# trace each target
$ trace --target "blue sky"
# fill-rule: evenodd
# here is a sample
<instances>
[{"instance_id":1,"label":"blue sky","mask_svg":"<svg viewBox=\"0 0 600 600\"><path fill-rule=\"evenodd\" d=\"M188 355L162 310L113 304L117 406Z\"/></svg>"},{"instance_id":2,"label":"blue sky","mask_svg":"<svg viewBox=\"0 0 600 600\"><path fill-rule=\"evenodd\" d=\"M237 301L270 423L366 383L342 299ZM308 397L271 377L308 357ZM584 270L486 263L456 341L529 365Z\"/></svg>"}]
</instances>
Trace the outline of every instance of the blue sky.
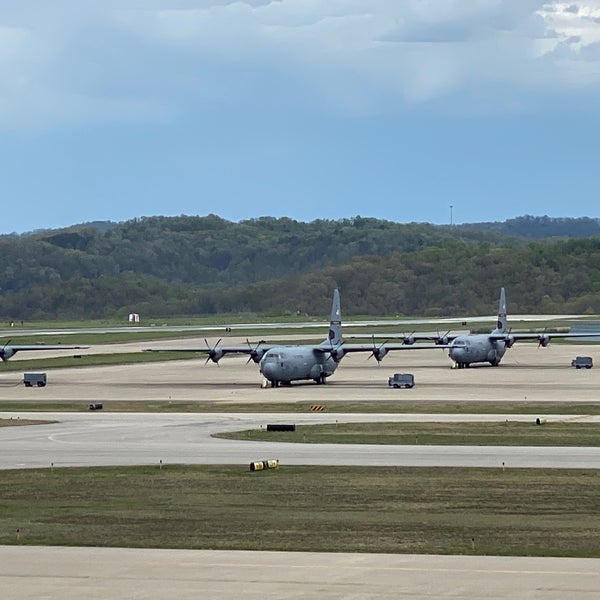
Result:
<instances>
[{"instance_id":1,"label":"blue sky","mask_svg":"<svg viewBox=\"0 0 600 600\"><path fill-rule=\"evenodd\" d=\"M98 2L81 0L0 0L0 152L3 208L0 219L0 234L58 227L94 220L121 221L141 216L216 214L233 221L263 216L285 216L304 221L369 216L404 222L449 223L451 204L454 222L499 221L526 214L559 217L600 216L597 199L600 176L600 0L565 2L522 0L109 0Z\"/></svg>"}]
</instances>

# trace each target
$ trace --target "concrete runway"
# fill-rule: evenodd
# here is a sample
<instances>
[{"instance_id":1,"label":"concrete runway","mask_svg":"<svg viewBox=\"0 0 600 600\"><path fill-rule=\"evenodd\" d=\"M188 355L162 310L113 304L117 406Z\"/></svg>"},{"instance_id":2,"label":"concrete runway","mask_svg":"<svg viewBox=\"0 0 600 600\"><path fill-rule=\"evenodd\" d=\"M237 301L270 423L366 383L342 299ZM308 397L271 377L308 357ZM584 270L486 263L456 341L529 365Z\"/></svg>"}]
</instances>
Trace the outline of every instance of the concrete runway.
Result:
<instances>
[{"instance_id":1,"label":"concrete runway","mask_svg":"<svg viewBox=\"0 0 600 600\"><path fill-rule=\"evenodd\" d=\"M13 600L91 600L176 599L265 600L296 599L341 600L431 599L468 600L485 598L489 600L573 600L598 598L600 593L599 560L582 559L360 554L163 550L148 549L0 547L0 587L4 597Z\"/></svg>"},{"instance_id":2,"label":"concrete runway","mask_svg":"<svg viewBox=\"0 0 600 600\"><path fill-rule=\"evenodd\" d=\"M344 598L559 599L581 600L600 596L600 560L588 559L551 559L494 557L232 552L90 548L41 548L0 546L0 589L10 599L139 598L155 600L166 598ZM394 402L403 400L536 403L542 401L597 402L600 379L599 368L578 371L569 367L571 359L581 354L598 357L596 346L557 344L538 350L534 344L518 344L506 354L502 366L452 370L444 351L403 351L387 357L380 367L363 356L347 356L326 387L300 383L289 388L261 389L257 366L237 357L204 367L204 359L112 367L49 370L47 388L23 388L20 373L0 372L0 401L70 401L114 403L139 400L212 401L222 404L277 401L334 404L341 401L375 400ZM415 420L416 415L348 415L312 413L264 415L215 413L158 414L87 412L51 415L60 421L54 424L0 429L0 468L64 465L113 464L172 462L199 463L247 463L252 460L275 457L288 464L463 464L475 466L548 466L600 468L600 454L596 448L557 449L456 447L319 446L226 441L209 437L211 432L259 426L268 422L322 422L328 420ZM400 371L414 372L417 386L411 390L389 390L386 377ZM32 417L30 413L0 414L16 418ZM557 408L555 415L538 415L550 419L563 418ZM461 419L507 418L475 415Z\"/></svg>"}]
</instances>

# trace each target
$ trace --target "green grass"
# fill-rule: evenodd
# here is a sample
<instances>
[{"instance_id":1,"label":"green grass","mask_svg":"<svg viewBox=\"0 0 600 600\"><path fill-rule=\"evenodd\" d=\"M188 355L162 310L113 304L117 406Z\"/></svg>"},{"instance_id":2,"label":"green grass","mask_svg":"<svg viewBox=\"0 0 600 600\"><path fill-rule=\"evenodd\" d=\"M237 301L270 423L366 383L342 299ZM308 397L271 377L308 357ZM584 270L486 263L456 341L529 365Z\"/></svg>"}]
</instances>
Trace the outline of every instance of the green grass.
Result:
<instances>
[{"instance_id":1,"label":"green grass","mask_svg":"<svg viewBox=\"0 0 600 600\"><path fill-rule=\"evenodd\" d=\"M10 328L7 321L4 328L16 331L34 329L75 329L128 327L132 329L139 327L179 326L212 327L217 325L230 326L242 323L277 323L281 322L292 323L314 322L325 321L325 314L318 317L292 314L286 314L271 316L252 313L227 313L200 317L188 316L171 316L163 317L159 316L143 315L139 325L130 324L123 319L119 318L93 319L71 321L67 320L25 320L22 326L20 321L16 319L14 328ZM373 316L347 316L349 320L358 320L373 319ZM382 320L389 319L396 317L381 317Z\"/></svg>"},{"instance_id":2,"label":"green grass","mask_svg":"<svg viewBox=\"0 0 600 600\"><path fill-rule=\"evenodd\" d=\"M180 331L165 331L158 328L148 331L137 331L133 329L121 332L93 333L87 332L48 336L28 335L0 338L0 346L10 341L10 344L41 344L88 345L119 344L131 342L158 341L167 339L206 338L214 343L216 338L221 338L225 344L228 337L248 338L251 344L256 344L259 339L266 339L270 336L278 336L287 335L290 339L285 343L308 343L305 337L297 339L299 335L305 336L307 335L314 336L314 343L320 343L324 339L326 331L325 326L322 332L313 328L300 329L282 328L266 330L258 328L227 332L223 331L205 331L201 329ZM20 358L24 354L19 354Z\"/></svg>"},{"instance_id":3,"label":"green grass","mask_svg":"<svg viewBox=\"0 0 600 600\"><path fill-rule=\"evenodd\" d=\"M267 339L271 336L284 335L291 337L289 343L294 343L293 339L300 335L314 336L318 344L325 336L327 328L326 318L316 318L288 316L270 317L249 314L245 315L217 315L213 317L193 318L148 318L141 325L145 327L155 325L151 330L141 331L134 325L129 326L121 321L108 320L65 322L26 322L22 328L19 324L0 340L0 345L10 340L14 343L31 344L42 342L50 344L62 343L66 345L89 345L143 341L204 336L212 338L247 337L252 340ZM386 324L386 322L397 317L374 317L380 324L367 327L344 326L345 337L355 335L368 336L372 334L383 338L387 334L401 334L438 331L442 334L449 330L466 329L462 325L463 319L459 318L444 324L429 322L406 325ZM568 331L571 321L550 318L546 321L519 321L513 331ZM122 327L123 331L101 333L82 332L39 336L28 331L32 329L74 329L111 328ZM467 321L467 327L474 332L488 333L495 322L491 318L489 325ZM294 327L285 327L285 323L303 323L306 322L322 323L322 331L315 327L298 328ZM195 330L169 332L161 329L163 325L170 326L195 326ZM346 316L346 321L374 320L373 316ZM257 323L252 329L236 329L235 325L242 323ZM281 327L270 329L261 328L261 324L272 324L282 323ZM222 326L222 330L214 330L214 326ZM563 343L558 338L551 343ZM232 331L226 332L225 327L231 327ZM403 317L409 320L415 317Z\"/></svg>"},{"instance_id":4,"label":"green grass","mask_svg":"<svg viewBox=\"0 0 600 600\"><path fill-rule=\"evenodd\" d=\"M326 313L318 316L312 316L289 314L271 316L252 313L229 313L201 317L185 316L142 316L140 327L154 326L158 328L163 325L176 326L197 326L198 328L217 325L230 326L242 323L272 323L287 322L291 323L316 322L326 322ZM137 325L130 325L122 319L108 318L70 321L66 320L26 320L22 327L19 320L15 321L14 331L33 329L63 329L121 327L130 327L134 329ZM421 320L429 322L410 325L424 331L427 327L441 330L444 326L461 327L462 322L466 321L469 327L482 326L479 321L475 322L471 321L466 317L457 317L441 324L433 318L416 315L384 316L361 315L344 315L345 321L366 321L379 320L383 323L387 321L408 320ZM525 328L562 327L568 327L574 321L570 319L561 319L551 315L544 321L523 319L515 322L520 330ZM596 316L584 316L577 321L595 320ZM490 317L489 322L492 327L495 322L495 317ZM5 328L10 329L7 322ZM391 327L398 328L397 324Z\"/></svg>"},{"instance_id":5,"label":"green grass","mask_svg":"<svg viewBox=\"0 0 600 600\"><path fill-rule=\"evenodd\" d=\"M170 466L152 467L0 471L0 544L263 550L600 557L600 471L524 469L509 470L441 468L287 467L254 473L241 466Z\"/></svg>"},{"instance_id":6,"label":"green grass","mask_svg":"<svg viewBox=\"0 0 600 600\"><path fill-rule=\"evenodd\" d=\"M215 434L215 437L248 441L260 441L329 444L335 443L354 444L411 445L470 445L537 446L600 446L600 425L590 423L570 423L560 422L536 424L534 418L529 423L512 421L489 423L427 423L417 422L395 423L342 423L331 425L299 425L294 432L269 432L264 429ZM20 419L0 419L0 427L31 425L53 421ZM79 411L89 410L89 405L81 403L78 408Z\"/></svg>"},{"instance_id":7,"label":"green grass","mask_svg":"<svg viewBox=\"0 0 600 600\"><path fill-rule=\"evenodd\" d=\"M574 423L556 422L537 425L534 418L529 423L510 421L490 423L424 423L420 422L398 423L342 423L330 425L301 425L291 432L270 432L265 429L253 430L218 434L214 437L252 441L263 441L326 444L378 444L401 445L460 445L543 446L600 446L600 425L589 423Z\"/></svg>"}]
</instances>

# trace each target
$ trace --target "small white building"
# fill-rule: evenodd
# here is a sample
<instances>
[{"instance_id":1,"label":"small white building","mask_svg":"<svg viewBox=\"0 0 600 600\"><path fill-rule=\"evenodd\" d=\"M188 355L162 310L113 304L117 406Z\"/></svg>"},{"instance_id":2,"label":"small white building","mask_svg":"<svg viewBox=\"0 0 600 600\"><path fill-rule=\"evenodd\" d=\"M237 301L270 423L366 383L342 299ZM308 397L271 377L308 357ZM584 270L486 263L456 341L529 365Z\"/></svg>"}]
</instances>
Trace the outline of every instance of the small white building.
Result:
<instances>
[{"instance_id":1,"label":"small white building","mask_svg":"<svg viewBox=\"0 0 600 600\"><path fill-rule=\"evenodd\" d=\"M130 313L128 316L128 322L131 323L138 323L140 322L140 318L138 313Z\"/></svg>"}]
</instances>

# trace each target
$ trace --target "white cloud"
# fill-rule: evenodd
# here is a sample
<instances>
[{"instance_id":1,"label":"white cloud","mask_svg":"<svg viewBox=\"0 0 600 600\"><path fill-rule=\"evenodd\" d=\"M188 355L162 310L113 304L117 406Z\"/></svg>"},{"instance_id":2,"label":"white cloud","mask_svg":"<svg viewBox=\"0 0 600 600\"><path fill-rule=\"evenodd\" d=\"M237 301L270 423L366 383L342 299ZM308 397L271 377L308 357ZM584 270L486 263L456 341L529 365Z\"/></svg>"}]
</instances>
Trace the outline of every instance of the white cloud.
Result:
<instances>
[{"instance_id":1,"label":"white cloud","mask_svg":"<svg viewBox=\"0 0 600 600\"><path fill-rule=\"evenodd\" d=\"M105 0L101 3L66 0L43 3L33 0L0 0L0 126L21 126L77 120L152 119L184 110L194 102L218 102L223 97L235 104L269 102L271 97L297 106L306 100L296 93L303 88L312 106L323 103L330 109L365 112L390 111L425 102L451 98L467 104L487 89L492 90L498 110L522 96L547 90L568 94L597 87L600 82L600 0L545 2L538 0L291 0ZM290 83L297 82L297 88L287 91Z\"/></svg>"}]
</instances>

